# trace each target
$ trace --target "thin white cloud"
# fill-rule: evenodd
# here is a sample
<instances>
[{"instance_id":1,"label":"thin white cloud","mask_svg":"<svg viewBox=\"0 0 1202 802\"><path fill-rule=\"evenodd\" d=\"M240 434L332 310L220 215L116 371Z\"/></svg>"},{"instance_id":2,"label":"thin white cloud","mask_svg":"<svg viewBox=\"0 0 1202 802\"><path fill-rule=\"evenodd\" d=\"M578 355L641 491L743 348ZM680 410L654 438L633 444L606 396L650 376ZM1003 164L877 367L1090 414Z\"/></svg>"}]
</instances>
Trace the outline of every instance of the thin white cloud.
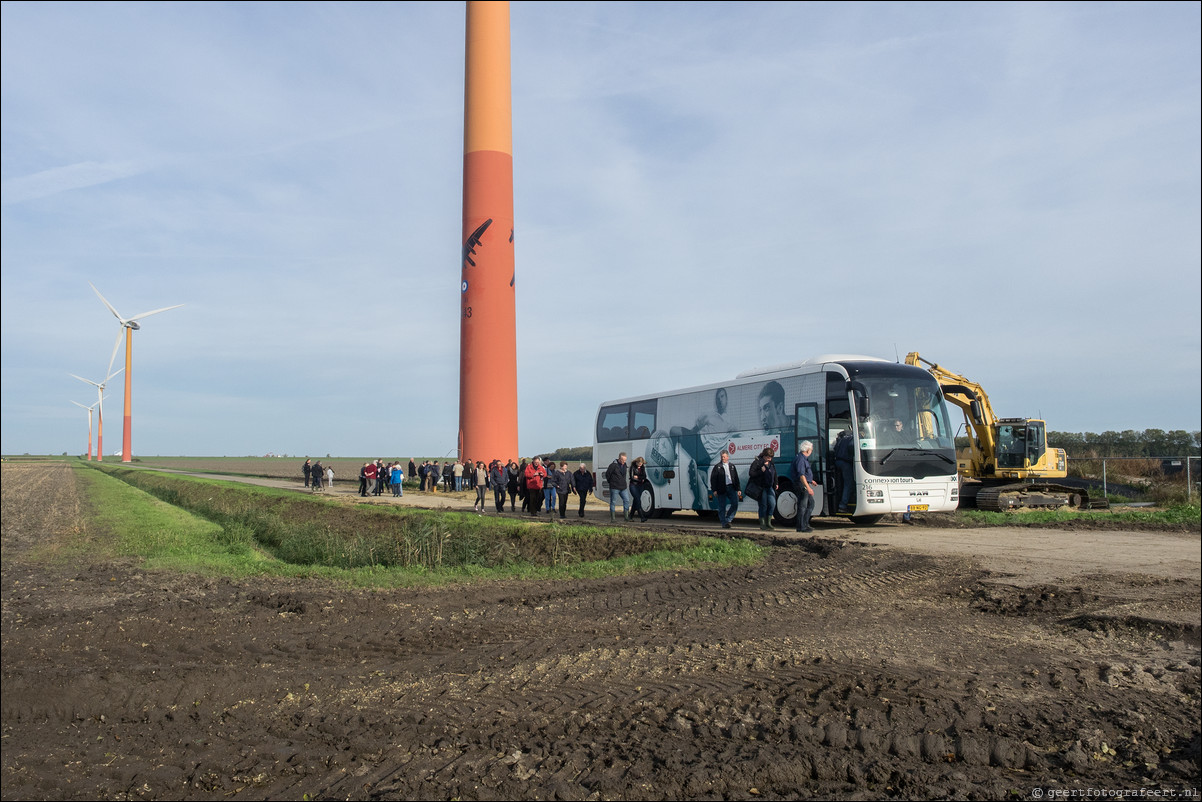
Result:
<instances>
[{"instance_id":1,"label":"thin white cloud","mask_svg":"<svg viewBox=\"0 0 1202 802\"><path fill-rule=\"evenodd\" d=\"M4 180L0 186L0 203L8 205L52 196L62 192L97 186L141 174L152 168L149 164L125 161L94 162L89 161L43 170L33 174Z\"/></svg>"}]
</instances>

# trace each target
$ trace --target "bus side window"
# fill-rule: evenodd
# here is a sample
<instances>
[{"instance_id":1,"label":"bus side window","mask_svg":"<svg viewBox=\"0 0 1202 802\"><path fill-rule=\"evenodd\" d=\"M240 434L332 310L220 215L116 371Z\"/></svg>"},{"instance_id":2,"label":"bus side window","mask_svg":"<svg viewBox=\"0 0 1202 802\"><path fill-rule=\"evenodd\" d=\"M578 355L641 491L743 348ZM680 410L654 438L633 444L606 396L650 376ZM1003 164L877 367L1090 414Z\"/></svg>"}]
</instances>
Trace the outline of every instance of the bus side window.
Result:
<instances>
[{"instance_id":1,"label":"bus side window","mask_svg":"<svg viewBox=\"0 0 1202 802\"><path fill-rule=\"evenodd\" d=\"M611 442L629 439L629 418L630 412L629 405L622 405L603 409L599 417L597 439L602 442Z\"/></svg>"},{"instance_id":2,"label":"bus side window","mask_svg":"<svg viewBox=\"0 0 1202 802\"><path fill-rule=\"evenodd\" d=\"M656 414L658 405L656 401L645 401L632 404L631 409L634 439L649 439L656 428Z\"/></svg>"}]
</instances>

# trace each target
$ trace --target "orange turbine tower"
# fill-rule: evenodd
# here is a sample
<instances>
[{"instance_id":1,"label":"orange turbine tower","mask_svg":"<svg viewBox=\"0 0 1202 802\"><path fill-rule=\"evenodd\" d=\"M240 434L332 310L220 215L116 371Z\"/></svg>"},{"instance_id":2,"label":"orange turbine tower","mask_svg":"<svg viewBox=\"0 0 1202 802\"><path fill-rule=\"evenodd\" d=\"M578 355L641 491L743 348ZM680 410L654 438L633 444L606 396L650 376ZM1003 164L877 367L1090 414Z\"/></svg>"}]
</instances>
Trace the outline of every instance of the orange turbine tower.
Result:
<instances>
[{"instance_id":1,"label":"orange turbine tower","mask_svg":"<svg viewBox=\"0 0 1202 802\"><path fill-rule=\"evenodd\" d=\"M512 126L510 76L509 2L468 1L466 11L466 36L461 307L460 401L459 456L481 461L517 459L518 440L515 272L513 227Z\"/></svg>"}]
</instances>

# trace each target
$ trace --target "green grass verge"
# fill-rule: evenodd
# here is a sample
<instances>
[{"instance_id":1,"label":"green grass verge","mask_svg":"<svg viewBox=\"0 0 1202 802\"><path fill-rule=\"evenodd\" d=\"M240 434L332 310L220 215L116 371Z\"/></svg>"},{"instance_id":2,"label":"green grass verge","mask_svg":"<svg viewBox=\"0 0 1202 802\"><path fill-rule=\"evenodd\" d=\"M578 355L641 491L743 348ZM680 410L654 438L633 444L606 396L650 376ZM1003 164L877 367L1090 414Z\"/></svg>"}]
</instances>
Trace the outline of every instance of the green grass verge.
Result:
<instances>
[{"instance_id":1,"label":"green grass verge","mask_svg":"<svg viewBox=\"0 0 1202 802\"><path fill-rule=\"evenodd\" d=\"M961 510L954 514L972 526L1010 526L1026 524L1039 524L1054 525L1093 520L1114 524L1163 525L1168 526L1193 525L1202 526L1202 507L1196 503L1173 505L1165 508L1147 509L1120 509L1085 511L1058 511L1036 510L1006 513L977 510Z\"/></svg>"},{"instance_id":2,"label":"green grass verge","mask_svg":"<svg viewBox=\"0 0 1202 802\"><path fill-rule=\"evenodd\" d=\"M242 574L255 572L256 567L270 561L267 556L252 549L230 544L221 526L210 521L164 502L99 470L76 470L91 510L86 547L81 544L76 550L81 557L89 553L97 557L138 557L150 568L181 569L202 568L207 571Z\"/></svg>"},{"instance_id":3,"label":"green grass verge","mask_svg":"<svg viewBox=\"0 0 1202 802\"><path fill-rule=\"evenodd\" d=\"M96 555L143 558L147 567L236 576L318 577L358 586L392 587L507 578L545 579L600 577L636 573L752 564L762 560L767 550L748 541L636 533L614 528L533 525L510 519L483 519L465 514L342 505L285 491L105 466L81 465L78 471L94 512L92 526L102 537L88 539ZM591 559L599 552L613 554L605 559Z\"/></svg>"}]
</instances>

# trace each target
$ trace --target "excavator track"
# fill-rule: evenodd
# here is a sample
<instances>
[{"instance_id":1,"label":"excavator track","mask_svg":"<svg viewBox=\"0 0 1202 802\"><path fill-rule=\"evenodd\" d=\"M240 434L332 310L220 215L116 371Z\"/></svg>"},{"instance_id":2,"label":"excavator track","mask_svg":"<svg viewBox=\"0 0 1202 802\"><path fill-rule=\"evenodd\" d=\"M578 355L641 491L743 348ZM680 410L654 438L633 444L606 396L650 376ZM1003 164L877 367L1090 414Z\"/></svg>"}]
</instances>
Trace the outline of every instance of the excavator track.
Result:
<instances>
[{"instance_id":1,"label":"excavator track","mask_svg":"<svg viewBox=\"0 0 1202 802\"><path fill-rule=\"evenodd\" d=\"M1053 509L1065 507L1072 509L1090 509L1105 508L1109 505L1105 501L1091 502L1085 489L1044 482L1020 483L983 487L976 493L975 502L978 509L1000 512L1021 509Z\"/></svg>"}]
</instances>

